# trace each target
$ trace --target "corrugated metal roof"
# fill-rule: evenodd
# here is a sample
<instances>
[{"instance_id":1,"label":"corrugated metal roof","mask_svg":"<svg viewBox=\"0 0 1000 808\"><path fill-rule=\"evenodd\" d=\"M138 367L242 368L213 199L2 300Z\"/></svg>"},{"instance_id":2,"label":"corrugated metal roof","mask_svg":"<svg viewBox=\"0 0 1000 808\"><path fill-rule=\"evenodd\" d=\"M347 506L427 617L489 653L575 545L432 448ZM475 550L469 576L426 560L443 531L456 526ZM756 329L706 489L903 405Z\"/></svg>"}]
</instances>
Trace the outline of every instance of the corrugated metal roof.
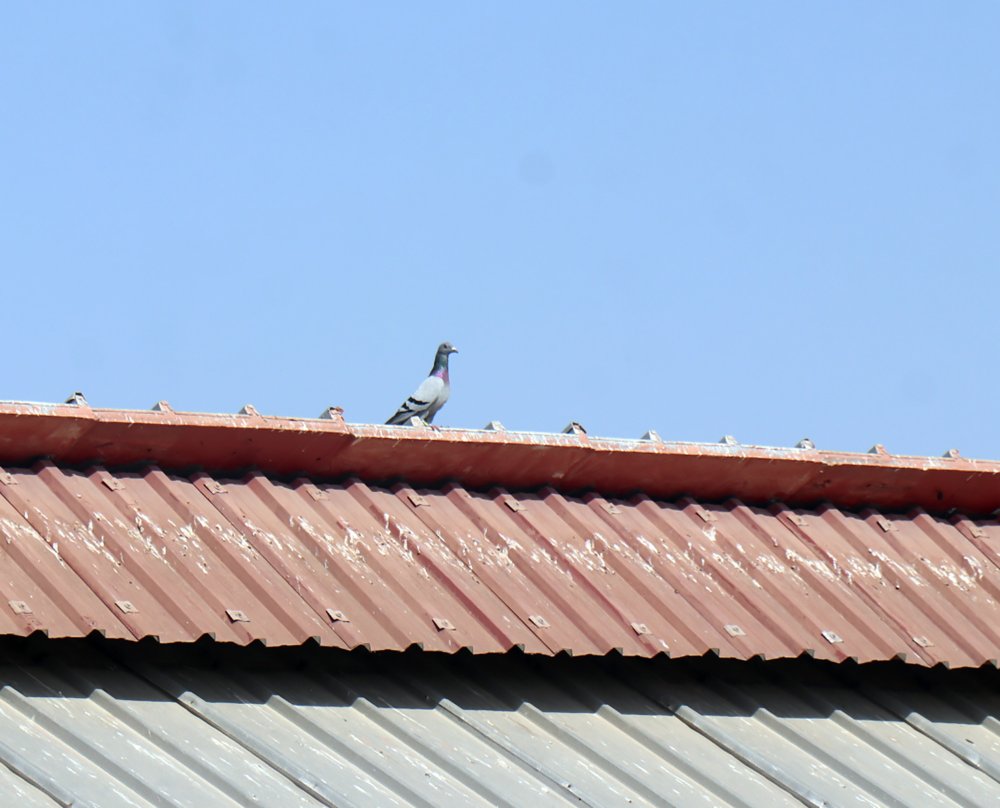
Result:
<instances>
[{"instance_id":1,"label":"corrugated metal roof","mask_svg":"<svg viewBox=\"0 0 1000 808\"><path fill-rule=\"evenodd\" d=\"M261 806L265 808L336 806L706 806L992 806L1000 803L1000 707L995 670L964 678L950 671L923 680L899 665L880 672L855 671L860 687L844 678L846 671L813 663L687 667L674 661L437 657L423 653L392 659L316 650L299 669L251 664L244 652L206 661L160 659L133 648L112 652L116 662L95 651L71 651L61 642L59 653L41 660L7 659L0 667L0 800L6 806Z\"/></svg>"},{"instance_id":2,"label":"corrugated metal roof","mask_svg":"<svg viewBox=\"0 0 1000 808\"><path fill-rule=\"evenodd\" d=\"M902 513L844 510L829 503L815 510L752 506L734 498L716 504L685 498L667 501L640 494L625 499L594 493L572 497L549 487L526 493L496 487L481 492L453 483L435 489L400 483L384 488L353 478L337 483L278 480L256 471L238 478L169 473L152 465L135 472L63 468L44 460L29 469L8 468L0 474L0 634L81 637L97 629L112 638L156 637L163 642L191 642L205 635L236 644L298 645L311 640L339 648L404 649L415 644L434 651L503 652L516 647L538 654L702 655L711 652L736 659L794 657L804 653L835 661L904 659L925 665L980 666L1000 657L1000 523L995 519L932 516L918 508Z\"/></svg>"}]
</instances>

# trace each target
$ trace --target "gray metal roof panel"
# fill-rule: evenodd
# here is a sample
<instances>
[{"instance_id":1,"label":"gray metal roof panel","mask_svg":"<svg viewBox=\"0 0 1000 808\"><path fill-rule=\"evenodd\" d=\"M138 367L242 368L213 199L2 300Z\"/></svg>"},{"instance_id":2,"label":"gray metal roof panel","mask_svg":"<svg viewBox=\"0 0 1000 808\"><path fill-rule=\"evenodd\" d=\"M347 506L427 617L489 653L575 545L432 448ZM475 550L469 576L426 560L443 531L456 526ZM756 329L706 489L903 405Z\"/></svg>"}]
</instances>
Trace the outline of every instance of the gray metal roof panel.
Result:
<instances>
[{"instance_id":1,"label":"gray metal roof panel","mask_svg":"<svg viewBox=\"0 0 1000 808\"><path fill-rule=\"evenodd\" d=\"M304 667L245 664L251 650L206 651L213 659L165 659L166 652L107 642L113 657L88 646L84 655L7 661L0 671L0 805L149 806L467 806L783 806L810 805L985 806L1000 804L1000 698L995 693L1000 674L983 670L970 680L946 671L928 672L922 681L911 668L897 666L890 684L860 672L860 687L814 662L688 666L676 661L358 654L316 648Z\"/></svg>"},{"instance_id":2,"label":"gray metal roof panel","mask_svg":"<svg viewBox=\"0 0 1000 808\"><path fill-rule=\"evenodd\" d=\"M33 760L26 758L5 742L0 741L0 758L4 765L0 766L0 792L6 804L16 805L22 808L65 808L68 804L68 795L46 791L43 783L47 778L44 772L40 770Z\"/></svg>"}]
</instances>

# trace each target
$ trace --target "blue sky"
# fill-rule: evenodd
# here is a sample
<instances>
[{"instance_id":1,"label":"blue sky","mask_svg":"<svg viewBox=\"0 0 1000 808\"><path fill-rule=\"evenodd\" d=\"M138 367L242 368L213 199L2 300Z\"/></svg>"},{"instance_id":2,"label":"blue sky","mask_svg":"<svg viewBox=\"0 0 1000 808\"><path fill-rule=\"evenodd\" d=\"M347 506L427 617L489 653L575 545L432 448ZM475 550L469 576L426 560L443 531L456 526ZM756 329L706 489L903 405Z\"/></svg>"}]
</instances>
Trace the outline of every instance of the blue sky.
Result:
<instances>
[{"instance_id":1,"label":"blue sky","mask_svg":"<svg viewBox=\"0 0 1000 808\"><path fill-rule=\"evenodd\" d=\"M6 356L0 399L60 400L80 388L94 406L147 408L162 398L182 410L235 411L249 401L264 413L311 417L335 403L352 422L382 422L427 373L438 341L454 341L452 400L437 418L440 424L476 428L495 418L516 430L556 431L576 419L593 434L632 437L654 427L664 438L791 445L807 434L822 448L863 451L880 441L892 452L936 455L953 446L968 456L1000 458L996 356L1000 278L1000 5L993 3L518 4L7 3L0 11L0 260L4 277Z\"/></svg>"}]
</instances>

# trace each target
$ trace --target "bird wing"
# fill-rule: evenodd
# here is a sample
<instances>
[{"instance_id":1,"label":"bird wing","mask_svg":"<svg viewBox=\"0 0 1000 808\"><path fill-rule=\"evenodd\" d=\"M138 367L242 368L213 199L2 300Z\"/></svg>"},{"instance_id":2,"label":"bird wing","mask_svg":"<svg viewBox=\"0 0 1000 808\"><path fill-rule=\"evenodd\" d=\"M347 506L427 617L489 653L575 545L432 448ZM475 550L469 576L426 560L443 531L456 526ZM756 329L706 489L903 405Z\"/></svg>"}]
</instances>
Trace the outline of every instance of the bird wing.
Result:
<instances>
[{"instance_id":1,"label":"bird wing","mask_svg":"<svg viewBox=\"0 0 1000 808\"><path fill-rule=\"evenodd\" d=\"M437 413L444 405L448 400L450 393L450 385L444 384L436 399L430 406L426 415L422 416L425 422L430 424Z\"/></svg>"},{"instance_id":2,"label":"bird wing","mask_svg":"<svg viewBox=\"0 0 1000 808\"><path fill-rule=\"evenodd\" d=\"M424 380L412 395L406 399L396 412L388 419L387 424L405 424L411 417L416 416L423 418L427 413L435 409L435 405L445 388L445 382L440 378L433 375Z\"/></svg>"}]
</instances>

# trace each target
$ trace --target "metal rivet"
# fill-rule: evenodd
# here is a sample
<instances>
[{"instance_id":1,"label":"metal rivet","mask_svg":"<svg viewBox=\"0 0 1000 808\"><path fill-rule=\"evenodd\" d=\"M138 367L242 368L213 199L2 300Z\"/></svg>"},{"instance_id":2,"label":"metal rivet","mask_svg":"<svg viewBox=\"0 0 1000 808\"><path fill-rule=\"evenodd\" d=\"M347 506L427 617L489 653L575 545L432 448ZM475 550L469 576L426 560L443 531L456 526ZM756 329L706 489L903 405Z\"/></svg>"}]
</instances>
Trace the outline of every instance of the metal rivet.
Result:
<instances>
[{"instance_id":1,"label":"metal rivet","mask_svg":"<svg viewBox=\"0 0 1000 808\"><path fill-rule=\"evenodd\" d=\"M501 432L506 431L504 426L501 422L496 420L492 420L485 425L484 430L487 431L492 431Z\"/></svg>"},{"instance_id":2,"label":"metal rivet","mask_svg":"<svg viewBox=\"0 0 1000 808\"><path fill-rule=\"evenodd\" d=\"M429 506L429 503L427 499L419 494L411 492L406 495L413 507Z\"/></svg>"},{"instance_id":3,"label":"metal rivet","mask_svg":"<svg viewBox=\"0 0 1000 808\"><path fill-rule=\"evenodd\" d=\"M733 435L724 435L719 441L720 444L733 446L738 444L738 442Z\"/></svg>"},{"instance_id":4,"label":"metal rivet","mask_svg":"<svg viewBox=\"0 0 1000 808\"><path fill-rule=\"evenodd\" d=\"M607 501L601 501L601 506L608 514L615 515L622 513L620 509L617 505Z\"/></svg>"},{"instance_id":5,"label":"metal rivet","mask_svg":"<svg viewBox=\"0 0 1000 808\"><path fill-rule=\"evenodd\" d=\"M824 630L820 632L824 639L833 644L843 643L843 639L836 633L832 631L828 630Z\"/></svg>"},{"instance_id":6,"label":"metal rivet","mask_svg":"<svg viewBox=\"0 0 1000 808\"><path fill-rule=\"evenodd\" d=\"M256 417L261 417L259 411L252 404L248 403L243 406L243 407L238 414L247 416Z\"/></svg>"},{"instance_id":7,"label":"metal rivet","mask_svg":"<svg viewBox=\"0 0 1000 808\"><path fill-rule=\"evenodd\" d=\"M796 443L795 448L807 450L811 450L815 449L815 443L809 438L807 437L802 439Z\"/></svg>"},{"instance_id":8,"label":"metal rivet","mask_svg":"<svg viewBox=\"0 0 1000 808\"><path fill-rule=\"evenodd\" d=\"M503 499L503 503L513 512L519 512L524 510L525 506L518 500L511 496L505 496Z\"/></svg>"},{"instance_id":9,"label":"metal rivet","mask_svg":"<svg viewBox=\"0 0 1000 808\"><path fill-rule=\"evenodd\" d=\"M0 483L9 486L16 485L17 481L11 473L4 471L0 473Z\"/></svg>"},{"instance_id":10,"label":"metal rivet","mask_svg":"<svg viewBox=\"0 0 1000 808\"><path fill-rule=\"evenodd\" d=\"M204 487L209 493L216 494L223 494L227 493L226 489L218 481L211 479L206 479L202 481Z\"/></svg>"},{"instance_id":11,"label":"metal rivet","mask_svg":"<svg viewBox=\"0 0 1000 808\"><path fill-rule=\"evenodd\" d=\"M446 630L451 631L455 630L454 625L447 619L439 617L434 617L432 620L437 630L442 631Z\"/></svg>"},{"instance_id":12,"label":"metal rivet","mask_svg":"<svg viewBox=\"0 0 1000 808\"><path fill-rule=\"evenodd\" d=\"M100 481L109 489L113 491L123 490L124 486L122 481L110 475L104 475Z\"/></svg>"},{"instance_id":13,"label":"metal rivet","mask_svg":"<svg viewBox=\"0 0 1000 808\"><path fill-rule=\"evenodd\" d=\"M250 622L250 618L246 614L246 613L240 610L231 609L227 609L226 614L232 622Z\"/></svg>"},{"instance_id":14,"label":"metal rivet","mask_svg":"<svg viewBox=\"0 0 1000 808\"><path fill-rule=\"evenodd\" d=\"M333 622L342 622L346 623L351 621L350 620L343 611L328 608L326 611L328 615Z\"/></svg>"},{"instance_id":15,"label":"metal rivet","mask_svg":"<svg viewBox=\"0 0 1000 808\"><path fill-rule=\"evenodd\" d=\"M630 625L637 635L646 635L651 633L650 630L646 624L637 622L632 622Z\"/></svg>"},{"instance_id":16,"label":"metal rivet","mask_svg":"<svg viewBox=\"0 0 1000 808\"><path fill-rule=\"evenodd\" d=\"M116 600L115 604L122 612L127 614L138 613L138 609L131 601L125 600Z\"/></svg>"},{"instance_id":17,"label":"metal rivet","mask_svg":"<svg viewBox=\"0 0 1000 808\"><path fill-rule=\"evenodd\" d=\"M746 632L737 624L728 624L724 626L724 630L731 636L746 636Z\"/></svg>"},{"instance_id":18,"label":"metal rivet","mask_svg":"<svg viewBox=\"0 0 1000 808\"><path fill-rule=\"evenodd\" d=\"M19 614L32 614L33 612L31 607L25 601L11 600L8 603L13 612Z\"/></svg>"},{"instance_id":19,"label":"metal rivet","mask_svg":"<svg viewBox=\"0 0 1000 808\"><path fill-rule=\"evenodd\" d=\"M540 615L529 615L529 619L536 627L541 628L549 628L550 625L546 618Z\"/></svg>"},{"instance_id":20,"label":"metal rivet","mask_svg":"<svg viewBox=\"0 0 1000 808\"><path fill-rule=\"evenodd\" d=\"M653 442L661 443L663 442L662 438L657 431L650 429L640 439Z\"/></svg>"},{"instance_id":21,"label":"metal rivet","mask_svg":"<svg viewBox=\"0 0 1000 808\"><path fill-rule=\"evenodd\" d=\"M913 636L912 639L914 643L921 647L928 647L933 646L933 642L927 638L923 636Z\"/></svg>"},{"instance_id":22,"label":"metal rivet","mask_svg":"<svg viewBox=\"0 0 1000 808\"><path fill-rule=\"evenodd\" d=\"M889 520L885 518L880 516L875 520L877 525L885 532L891 532L894 528L893 523Z\"/></svg>"},{"instance_id":23,"label":"metal rivet","mask_svg":"<svg viewBox=\"0 0 1000 808\"><path fill-rule=\"evenodd\" d=\"M960 459L960 451L954 448L950 448L942 455L944 458L955 459Z\"/></svg>"},{"instance_id":24,"label":"metal rivet","mask_svg":"<svg viewBox=\"0 0 1000 808\"><path fill-rule=\"evenodd\" d=\"M704 521L704 522L709 523L716 521L716 518L714 514L702 508L697 508L695 511L696 515Z\"/></svg>"},{"instance_id":25,"label":"metal rivet","mask_svg":"<svg viewBox=\"0 0 1000 808\"><path fill-rule=\"evenodd\" d=\"M587 430L579 423L574 421L569 423L562 431L565 434L570 434L580 436L584 436L587 434Z\"/></svg>"}]
</instances>

